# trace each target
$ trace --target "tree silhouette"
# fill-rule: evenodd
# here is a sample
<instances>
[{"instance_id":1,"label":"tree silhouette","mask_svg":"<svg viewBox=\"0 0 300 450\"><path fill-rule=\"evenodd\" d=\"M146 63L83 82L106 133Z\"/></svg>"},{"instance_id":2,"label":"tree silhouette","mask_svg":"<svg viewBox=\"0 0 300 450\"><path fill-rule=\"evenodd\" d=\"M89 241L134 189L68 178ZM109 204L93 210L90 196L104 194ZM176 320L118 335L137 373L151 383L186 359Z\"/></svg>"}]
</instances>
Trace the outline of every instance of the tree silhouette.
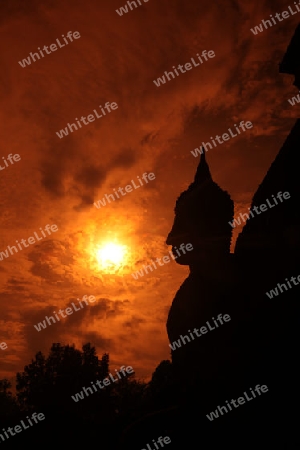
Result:
<instances>
[{"instance_id":1,"label":"tree silhouette","mask_svg":"<svg viewBox=\"0 0 300 450\"><path fill-rule=\"evenodd\" d=\"M99 432L107 434L107 440L104 444L105 448L109 449L114 447L122 430L130 421L135 420L143 413L147 412L145 397L146 383L134 379L134 373L118 379L103 389L95 391L76 403L71 397L85 388L92 386L91 382L100 381L109 376L109 356L106 352L99 358L94 347L89 343L82 346L82 350L76 349L74 345L63 345L54 342L47 357L41 351L37 352L31 363L25 366L23 372L18 372L16 376L16 387L17 395L15 403L19 404L19 410L16 414L15 420L20 420L26 413L35 411L44 413L47 418L45 425L48 434L54 433L58 425L64 424L64 439L68 445L91 442L98 438ZM2 387L3 395L9 399L11 394L7 391L11 385L3 380L0 390L0 400ZM46 431L41 429L36 435ZM114 369L110 372L115 375Z\"/></svg>"},{"instance_id":2,"label":"tree silhouette","mask_svg":"<svg viewBox=\"0 0 300 450\"><path fill-rule=\"evenodd\" d=\"M10 390L12 386L9 380L5 379L1 379L3 380L0 380L0 418L5 417L9 417L11 416L17 412L17 407L16 400L13 396L12 392Z\"/></svg>"},{"instance_id":3,"label":"tree silhouette","mask_svg":"<svg viewBox=\"0 0 300 450\"><path fill-rule=\"evenodd\" d=\"M40 352L37 353L31 363L25 367L23 373L17 373L17 396L20 406L25 409L37 408L46 406L51 408L59 406L69 408L71 403L70 396L79 391L86 385L90 386L90 382L96 379L103 379L109 374L109 356L105 353L101 360L98 359L95 348L89 343L84 345L81 351L70 345L63 346L58 343L54 343L47 358Z\"/></svg>"}]
</instances>

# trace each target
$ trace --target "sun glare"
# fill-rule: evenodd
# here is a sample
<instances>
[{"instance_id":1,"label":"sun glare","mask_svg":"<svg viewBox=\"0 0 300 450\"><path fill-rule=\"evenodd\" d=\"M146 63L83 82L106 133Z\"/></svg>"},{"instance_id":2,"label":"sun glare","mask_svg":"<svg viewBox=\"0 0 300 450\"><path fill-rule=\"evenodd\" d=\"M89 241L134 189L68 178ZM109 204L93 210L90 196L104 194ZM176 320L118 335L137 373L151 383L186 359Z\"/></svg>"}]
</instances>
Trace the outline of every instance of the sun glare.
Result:
<instances>
[{"instance_id":1,"label":"sun glare","mask_svg":"<svg viewBox=\"0 0 300 450\"><path fill-rule=\"evenodd\" d=\"M96 257L98 262L101 269L108 270L112 269L117 270L121 268L125 262L127 252L127 248L126 246L114 243L110 242L112 243L107 243L100 247L96 252Z\"/></svg>"}]
</instances>

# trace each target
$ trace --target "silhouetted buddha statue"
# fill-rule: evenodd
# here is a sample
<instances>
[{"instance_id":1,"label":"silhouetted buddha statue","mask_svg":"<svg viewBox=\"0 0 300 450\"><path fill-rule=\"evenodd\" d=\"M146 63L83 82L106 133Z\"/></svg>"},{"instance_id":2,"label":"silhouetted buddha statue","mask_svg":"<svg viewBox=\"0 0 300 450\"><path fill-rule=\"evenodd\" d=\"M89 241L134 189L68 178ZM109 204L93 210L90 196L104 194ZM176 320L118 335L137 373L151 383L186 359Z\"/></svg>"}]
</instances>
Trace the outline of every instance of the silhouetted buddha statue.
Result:
<instances>
[{"instance_id":1,"label":"silhouetted buddha statue","mask_svg":"<svg viewBox=\"0 0 300 450\"><path fill-rule=\"evenodd\" d=\"M191 390L197 385L200 389L207 389L207 383L214 385L214 394L227 382L228 369L239 356L241 351L239 339L235 339L236 329L231 322L236 320L236 316L242 314L237 300L239 280L234 265L233 257L230 253L230 246L232 229L228 222L233 220L234 206L229 194L221 189L212 179L211 174L203 153L193 182L186 191L181 194L176 203L174 224L168 236L166 243L172 246L172 252L176 255L174 247L178 247L182 244L192 243L193 250L177 258L176 263L190 266L190 275L184 282L174 298L167 321L167 332L171 344L179 340L182 346L172 351L172 360L175 372L184 385L190 384ZM207 326L207 333L198 337L193 330L203 326ZM231 316L231 320L222 324L217 319L219 314Z\"/></svg>"},{"instance_id":2,"label":"silhouetted buddha statue","mask_svg":"<svg viewBox=\"0 0 300 450\"><path fill-rule=\"evenodd\" d=\"M222 436L226 432L230 437L238 433L242 436L254 427L258 434L264 433L264 443L268 442L269 436L274 427L289 426L277 412L277 408L286 408L290 403L285 400L287 377L295 381L295 365L292 359L288 317L292 309L266 297L266 285L271 290L292 265L281 262L280 266L271 246L277 245L276 251L287 246L273 240L274 234L267 237L268 229L273 227L264 218L252 227L246 228L245 237L240 240L240 249L238 256L230 254L231 228L230 223L233 218L233 203L228 193L224 191L213 181L203 152L194 181L176 202L174 223L166 242L177 256L174 247L189 243L193 244L193 250L177 258L176 263L190 266L190 274L176 294L169 312L167 327L169 342L173 345L172 362L178 385L178 401L183 417L187 417L189 433L194 434L198 423L203 437L208 440L212 429ZM245 391L258 384L266 384L271 392L268 398L249 407L239 408L239 413L231 417L222 418L212 425L207 423L206 414L231 399L237 398ZM297 182L281 175L276 158L258 192L269 193L274 180L274 185L286 190L289 182L290 191L297 192ZM276 212L277 222L272 229L277 230L286 223L284 213L287 209ZM294 204L288 215L291 219L287 226L297 222L297 212L293 212ZM287 297L294 303L295 291ZM257 202L262 196L257 193L253 201ZM232 320L225 322L224 315L229 315ZM221 313L223 318L222 325L217 319ZM255 239L267 233L265 239ZM256 435L251 434L251 439L256 440ZM289 320L295 325L295 317ZM206 327L205 333L200 329Z\"/></svg>"}]
</instances>

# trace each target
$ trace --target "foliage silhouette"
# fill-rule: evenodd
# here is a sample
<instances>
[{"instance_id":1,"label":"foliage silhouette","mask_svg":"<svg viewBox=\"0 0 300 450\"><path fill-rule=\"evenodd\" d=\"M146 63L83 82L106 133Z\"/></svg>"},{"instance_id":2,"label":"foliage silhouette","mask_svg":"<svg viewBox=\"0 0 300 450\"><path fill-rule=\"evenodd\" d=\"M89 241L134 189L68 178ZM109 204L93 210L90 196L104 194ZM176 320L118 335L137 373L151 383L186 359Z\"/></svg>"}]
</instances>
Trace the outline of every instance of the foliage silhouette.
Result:
<instances>
[{"instance_id":1,"label":"foliage silhouette","mask_svg":"<svg viewBox=\"0 0 300 450\"><path fill-rule=\"evenodd\" d=\"M7 447L19 445L17 441L24 443L35 444L47 433L47 442L55 444L57 427L64 426L63 441L68 446L80 443L84 445L95 442L99 437L99 433L103 435L102 442L106 449L115 449L122 430L130 423L148 412L150 402L146 383L135 379L133 374L127 376L94 393L76 403L72 400L71 396L81 391L85 387L91 387L91 381L102 380L110 374L109 361L109 356L106 352L99 359L95 348L89 343L83 345L81 350L75 348L75 345L63 345L59 343L53 343L47 357L40 351L36 353L30 364L26 365L23 371L16 374L16 396L11 393L11 384L7 379L0 380L0 414L2 427L15 426L31 412L43 413L46 417L45 421L26 433L21 433L21 437L17 435L6 442ZM113 375L115 370L110 370Z\"/></svg>"}]
</instances>

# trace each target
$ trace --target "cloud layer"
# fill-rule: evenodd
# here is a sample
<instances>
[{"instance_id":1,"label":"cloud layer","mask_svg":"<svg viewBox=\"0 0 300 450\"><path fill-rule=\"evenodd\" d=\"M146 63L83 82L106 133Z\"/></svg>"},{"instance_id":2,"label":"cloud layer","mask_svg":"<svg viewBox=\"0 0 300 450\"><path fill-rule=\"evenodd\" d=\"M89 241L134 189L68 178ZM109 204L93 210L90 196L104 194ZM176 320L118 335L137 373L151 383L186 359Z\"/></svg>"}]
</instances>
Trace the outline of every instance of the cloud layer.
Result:
<instances>
[{"instance_id":1,"label":"cloud layer","mask_svg":"<svg viewBox=\"0 0 300 450\"><path fill-rule=\"evenodd\" d=\"M0 354L1 374L11 376L25 365L39 349L47 352L52 342L80 344L90 340L100 352L109 351L113 364L132 364L139 376L149 376L161 359L170 357L165 326L168 309L176 291L187 274L187 269L171 263L135 282L130 275L140 263L168 253L164 240L172 225L175 200L193 179L197 163L190 151L241 120L253 122L252 130L209 151L207 157L214 180L230 193L236 204L236 215L247 210L253 194L292 126L297 114L296 108L291 108L287 100L295 94L292 77L279 75L278 67L299 19L294 16L256 36L249 31L262 20L288 6L289 2L255 2L249 5L242 1L218 2L183 0L153 0L121 17L114 11L122 5L120 0L83 2L71 0L23 3L19 0L1 3L0 12L2 70L0 76L2 143L0 157L18 153L22 160L0 172L0 189L1 222L0 252L20 238L27 238L44 225L56 223L59 229L55 237L0 262L2 339L8 344L8 349ZM130 246L131 254L123 273L109 275L101 272L95 261L94 250L101 241L116 238ZM98 303L37 334L33 326L56 307L64 308L71 300L86 294L95 295ZM156 180L97 211L92 203L145 172L155 172ZM158 88L152 81L174 66L185 63L203 50L213 50L217 57ZM60 140L55 133L77 117L86 116L106 102L117 102L118 110ZM17 63L39 48L52 43L70 30L80 32L81 38L24 68Z\"/></svg>"}]
</instances>

